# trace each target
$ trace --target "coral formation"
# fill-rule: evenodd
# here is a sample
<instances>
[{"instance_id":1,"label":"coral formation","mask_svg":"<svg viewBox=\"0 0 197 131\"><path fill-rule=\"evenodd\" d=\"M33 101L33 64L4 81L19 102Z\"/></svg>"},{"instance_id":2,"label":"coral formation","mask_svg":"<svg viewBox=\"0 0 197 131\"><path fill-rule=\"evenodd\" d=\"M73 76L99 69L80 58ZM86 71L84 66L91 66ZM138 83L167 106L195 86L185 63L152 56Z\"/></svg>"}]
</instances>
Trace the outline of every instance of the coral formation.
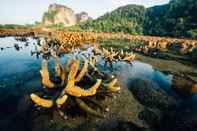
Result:
<instances>
[{"instance_id":1,"label":"coral formation","mask_svg":"<svg viewBox=\"0 0 197 131\"><path fill-rule=\"evenodd\" d=\"M71 57L68 61L64 66L64 68L62 68L61 64L58 63L58 57L54 56L53 55L53 59L55 64L54 70L55 68L55 76L61 80L57 82L51 79L49 75L48 65L48 61L49 60L45 59L42 61L42 65L40 73L41 73L42 82L43 86L47 89L54 90L54 91L59 88L61 89L60 93L55 93L52 97L48 97L52 99L46 99L39 96L33 93L31 94L31 98L34 103L42 107L47 108L57 107L57 109L62 109L63 105L65 105L69 99L73 99L80 108L88 113L99 117L103 117L103 115L94 109L90 107L86 103L86 102L82 100L86 97L90 97L89 100L92 97L96 96L101 93L115 93L119 91L120 89L117 79L113 77L109 83L106 83L106 80L102 80L102 76L99 75L97 76L94 75L92 76L89 71L89 67L93 67L95 69L94 72L99 71L96 67L96 57L94 57L91 61L85 58L84 59L84 63L82 67L80 69L80 60L78 57L72 58ZM88 83L84 80L88 78L88 77L92 80ZM90 86L89 88L86 86Z\"/></svg>"},{"instance_id":2,"label":"coral formation","mask_svg":"<svg viewBox=\"0 0 197 131\"><path fill-rule=\"evenodd\" d=\"M132 53L124 52L123 50L119 51L116 52L116 50L115 52L111 46L111 50L110 51L104 48L103 49L104 59L106 63L110 63L111 64L113 62L120 61L124 61L130 63L133 61L134 61L135 57L135 54L131 52Z\"/></svg>"}]
</instances>

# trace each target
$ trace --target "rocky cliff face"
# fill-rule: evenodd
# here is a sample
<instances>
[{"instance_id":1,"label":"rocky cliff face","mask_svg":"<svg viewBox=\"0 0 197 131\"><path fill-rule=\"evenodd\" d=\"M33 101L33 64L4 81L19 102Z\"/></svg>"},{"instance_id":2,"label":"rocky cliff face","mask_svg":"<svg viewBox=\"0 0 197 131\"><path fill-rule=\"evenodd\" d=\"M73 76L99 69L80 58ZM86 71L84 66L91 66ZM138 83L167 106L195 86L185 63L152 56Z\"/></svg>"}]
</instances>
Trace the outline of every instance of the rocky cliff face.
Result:
<instances>
[{"instance_id":1,"label":"rocky cliff face","mask_svg":"<svg viewBox=\"0 0 197 131\"><path fill-rule=\"evenodd\" d=\"M88 15L89 14L85 12L81 12L81 13L76 14L77 20L79 22L83 22L88 20L91 19Z\"/></svg>"},{"instance_id":2,"label":"rocky cliff face","mask_svg":"<svg viewBox=\"0 0 197 131\"><path fill-rule=\"evenodd\" d=\"M68 27L74 25L78 22L83 22L89 19L90 18L86 12L82 12L78 14L75 14L73 10L72 9L67 7L63 5L55 4L51 4L48 9L48 11L44 13L42 20L42 23L46 26L55 25L53 24L60 25L60 24L64 26L64 27Z\"/></svg>"},{"instance_id":3,"label":"rocky cliff face","mask_svg":"<svg viewBox=\"0 0 197 131\"><path fill-rule=\"evenodd\" d=\"M51 4L48 9L48 11L44 13L42 21L43 24L47 26L50 25L57 24L61 24L66 27L68 27L76 24L77 20L76 16L73 10L65 6L57 4Z\"/></svg>"}]
</instances>

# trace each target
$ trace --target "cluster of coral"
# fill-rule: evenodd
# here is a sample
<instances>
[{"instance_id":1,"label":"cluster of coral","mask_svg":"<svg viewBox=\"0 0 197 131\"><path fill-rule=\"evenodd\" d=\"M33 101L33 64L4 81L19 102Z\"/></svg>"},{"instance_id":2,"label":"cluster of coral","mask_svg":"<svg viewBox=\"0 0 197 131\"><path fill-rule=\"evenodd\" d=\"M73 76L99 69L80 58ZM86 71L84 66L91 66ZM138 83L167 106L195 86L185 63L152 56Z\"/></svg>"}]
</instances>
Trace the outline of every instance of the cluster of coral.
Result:
<instances>
[{"instance_id":1,"label":"cluster of coral","mask_svg":"<svg viewBox=\"0 0 197 131\"><path fill-rule=\"evenodd\" d=\"M30 36L34 35L34 32L32 30L20 29L0 29L0 37L13 36Z\"/></svg>"},{"instance_id":2,"label":"cluster of coral","mask_svg":"<svg viewBox=\"0 0 197 131\"><path fill-rule=\"evenodd\" d=\"M88 114L91 114L95 116L102 117L104 116L103 113L104 112L103 107L98 109L97 107L101 107L102 99L108 96L113 96L112 94L119 92L121 88L118 83L118 79L111 73L107 73L103 71L98 69L97 64L99 64L98 57L100 56L107 62L120 61L124 61L130 63L135 59L135 54L121 51L114 51L111 47L111 52L106 49L101 50L95 45L92 49L92 54L85 54L81 51L80 47L76 48L75 41L69 43L66 38L69 36L72 38L77 39L86 41L93 38L87 34L88 38L86 36L78 34L66 33L59 32L62 44L55 41L46 41L46 39L42 39L40 42L40 47L36 52L43 55L43 59L41 69L40 71L42 82L44 92L40 95L36 93L32 93L30 96L32 100L35 104L45 108L55 108L64 113L66 113L68 107L74 104ZM48 68L49 58L51 58L54 62L54 71L53 76ZM63 53L71 57L65 60L65 64L62 66L59 57ZM60 54L60 50L62 49L62 45L68 49L67 51L63 49Z\"/></svg>"},{"instance_id":3,"label":"cluster of coral","mask_svg":"<svg viewBox=\"0 0 197 131\"><path fill-rule=\"evenodd\" d=\"M65 48L76 47L85 42L94 42L96 39L93 33L87 32L67 32L61 31L57 31L55 32L54 33L55 39L59 41Z\"/></svg>"}]
</instances>

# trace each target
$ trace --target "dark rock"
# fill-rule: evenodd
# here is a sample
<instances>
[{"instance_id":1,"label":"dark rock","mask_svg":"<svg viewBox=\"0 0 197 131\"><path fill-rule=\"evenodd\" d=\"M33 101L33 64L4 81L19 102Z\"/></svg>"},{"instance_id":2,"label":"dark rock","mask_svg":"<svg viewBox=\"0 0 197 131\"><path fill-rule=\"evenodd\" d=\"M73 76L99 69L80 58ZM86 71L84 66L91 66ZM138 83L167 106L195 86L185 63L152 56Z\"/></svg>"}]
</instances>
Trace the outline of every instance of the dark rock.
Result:
<instances>
[{"instance_id":1,"label":"dark rock","mask_svg":"<svg viewBox=\"0 0 197 131\"><path fill-rule=\"evenodd\" d=\"M173 89L180 95L186 97L190 96L197 92L196 86L195 85L194 87L195 83L192 79L185 75L181 74L174 74L172 82L172 89Z\"/></svg>"},{"instance_id":2,"label":"dark rock","mask_svg":"<svg viewBox=\"0 0 197 131\"><path fill-rule=\"evenodd\" d=\"M161 113L162 112L156 111L158 110L153 110L146 108L146 109L138 114L139 119L146 121L146 123L150 125L152 127L156 127L160 124L161 116L162 118Z\"/></svg>"},{"instance_id":3,"label":"dark rock","mask_svg":"<svg viewBox=\"0 0 197 131\"><path fill-rule=\"evenodd\" d=\"M192 57L192 61L195 63L197 63L197 48L194 48L192 51L191 55Z\"/></svg>"},{"instance_id":4,"label":"dark rock","mask_svg":"<svg viewBox=\"0 0 197 131\"><path fill-rule=\"evenodd\" d=\"M18 51L20 50L20 48L18 44L14 44L14 48Z\"/></svg>"},{"instance_id":5,"label":"dark rock","mask_svg":"<svg viewBox=\"0 0 197 131\"><path fill-rule=\"evenodd\" d=\"M197 131L197 111L195 110L189 110L191 111L185 110L180 111L175 110L171 111L165 112L163 120L161 122L161 126L159 130L164 131Z\"/></svg>"},{"instance_id":6,"label":"dark rock","mask_svg":"<svg viewBox=\"0 0 197 131\"><path fill-rule=\"evenodd\" d=\"M159 53L159 49L155 48L150 48L148 51L148 55L152 57L157 57L157 56Z\"/></svg>"},{"instance_id":7,"label":"dark rock","mask_svg":"<svg viewBox=\"0 0 197 131\"><path fill-rule=\"evenodd\" d=\"M143 131L144 129L140 127L133 123L129 122L120 121L119 123L118 121L118 124L116 128L115 127L114 131Z\"/></svg>"},{"instance_id":8,"label":"dark rock","mask_svg":"<svg viewBox=\"0 0 197 131\"><path fill-rule=\"evenodd\" d=\"M133 80L132 80L130 84L131 84L130 89L133 94L138 101L143 105L147 106L148 107L162 109L166 109L172 107L176 102L173 98L167 95L157 84L152 82L152 81L149 80L135 79Z\"/></svg>"},{"instance_id":9,"label":"dark rock","mask_svg":"<svg viewBox=\"0 0 197 131\"><path fill-rule=\"evenodd\" d=\"M173 43L168 45L170 46L166 47L170 50L177 52L179 52L179 51L182 47L180 43L176 42Z\"/></svg>"}]
</instances>

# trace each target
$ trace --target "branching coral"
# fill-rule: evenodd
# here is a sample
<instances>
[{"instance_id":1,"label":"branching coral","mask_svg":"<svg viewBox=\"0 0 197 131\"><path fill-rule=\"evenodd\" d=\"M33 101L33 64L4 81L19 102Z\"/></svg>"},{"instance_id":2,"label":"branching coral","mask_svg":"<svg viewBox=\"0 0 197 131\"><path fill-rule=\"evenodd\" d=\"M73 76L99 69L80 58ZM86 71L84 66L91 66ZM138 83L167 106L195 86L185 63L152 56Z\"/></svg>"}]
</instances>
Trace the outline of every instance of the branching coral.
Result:
<instances>
[{"instance_id":1,"label":"branching coral","mask_svg":"<svg viewBox=\"0 0 197 131\"><path fill-rule=\"evenodd\" d=\"M61 46L62 44L65 49L68 47L76 47L81 45L83 41L84 42L94 42L96 38L95 37L93 33L87 32L79 33L81 32L71 32L55 31L57 32L53 32L55 37L55 40L56 38L59 42L60 40Z\"/></svg>"},{"instance_id":2,"label":"branching coral","mask_svg":"<svg viewBox=\"0 0 197 131\"><path fill-rule=\"evenodd\" d=\"M53 101L51 100L41 98L35 94L31 94L31 98L33 102L34 102L38 105L44 107L49 108L53 106Z\"/></svg>"},{"instance_id":3,"label":"branching coral","mask_svg":"<svg viewBox=\"0 0 197 131\"><path fill-rule=\"evenodd\" d=\"M47 108L50 108L55 106L59 108L61 108L66 102L70 95L72 97L70 98L75 98L74 100L79 107L83 110L90 114L101 117L103 115L97 111L90 107L83 100L84 97L93 97L97 95L98 94L98 90L103 90L103 88L108 91L111 92L116 92L120 90L120 88L117 84L117 79L115 78L111 81L108 82L110 83L104 83L100 78L95 80L95 76L91 78L93 83L94 81L94 84L90 84L91 88L87 88L88 84L90 83L85 83L82 85L78 84L84 80L84 77L89 76L89 67L92 66L97 69L96 66L96 58L95 58L91 61L85 58L84 61L82 68L80 68L80 61L78 57L76 57L75 60L71 59L69 59L68 63L64 65L63 69L60 64L59 65L56 59L55 62L55 73L58 78L60 78L61 82L60 83L56 83L51 80L50 81L48 66L48 61L43 59L41 71L42 83L42 84L50 89L62 88L61 89L61 91L57 97L57 94L52 97L52 99L45 99L40 97L35 94L31 94L31 98L33 102L40 106Z\"/></svg>"},{"instance_id":4,"label":"branching coral","mask_svg":"<svg viewBox=\"0 0 197 131\"><path fill-rule=\"evenodd\" d=\"M121 88L117 85L117 81L119 81L115 78L116 79L113 79L110 83L105 85L110 91L115 92L119 91L120 89Z\"/></svg>"},{"instance_id":5,"label":"branching coral","mask_svg":"<svg viewBox=\"0 0 197 131\"><path fill-rule=\"evenodd\" d=\"M103 49L103 53L105 62L111 64L113 62L120 61L124 61L130 63L133 61L134 61L135 57L135 53L134 55L131 51L131 53L125 52L122 50L119 52L114 51L112 47L110 51L104 48Z\"/></svg>"},{"instance_id":6,"label":"branching coral","mask_svg":"<svg viewBox=\"0 0 197 131\"><path fill-rule=\"evenodd\" d=\"M48 68L48 61L47 60L43 60L42 65L40 72L42 78L42 82L44 86L50 88L54 88L55 85L54 84L50 79Z\"/></svg>"}]
</instances>

